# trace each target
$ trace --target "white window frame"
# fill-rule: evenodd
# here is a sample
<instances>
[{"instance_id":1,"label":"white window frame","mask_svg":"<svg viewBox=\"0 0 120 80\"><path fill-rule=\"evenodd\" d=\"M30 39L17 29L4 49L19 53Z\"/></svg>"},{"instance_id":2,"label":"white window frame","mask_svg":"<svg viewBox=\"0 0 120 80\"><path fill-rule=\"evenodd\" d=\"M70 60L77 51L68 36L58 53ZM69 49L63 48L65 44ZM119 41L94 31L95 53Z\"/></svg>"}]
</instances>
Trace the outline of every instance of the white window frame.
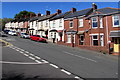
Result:
<instances>
[{"instance_id":1,"label":"white window frame","mask_svg":"<svg viewBox=\"0 0 120 80\"><path fill-rule=\"evenodd\" d=\"M98 40L98 35L92 35L92 46L97 46L99 45L94 45L93 42L94 40ZM97 36L97 39L94 39L93 36Z\"/></svg>"},{"instance_id":2,"label":"white window frame","mask_svg":"<svg viewBox=\"0 0 120 80\"><path fill-rule=\"evenodd\" d=\"M103 17L100 17L100 28L103 28Z\"/></svg>"},{"instance_id":3,"label":"white window frame","mask_svg":"<svg viewBox=\"0 0 120 80\"><path fill-rule=\"evenodd\" d=\"M112 18L113 27L120 27L120 15L113 15ZM119 20L119 25L114 25L115 18L113 17L118 16L118 19L116 20Z\"/></svg>"},{"instance_id":4,"label":"white window frame","mask_svg":"<svg viewBox=\"0 0 120 80\"><path fill-rule=\"evenodd\" d=\"M62 27L62 19L59 19L59 27Z\"/></svg>"},{"instance_id":5,"label":"white window frame","mask_svg":"<svg viewBox=\"0 0 120 80\"><path fill-rule=\"evenodd\" d=\"M92 28L95 29L93 28L98 28L98 17L93 17L92 20ZM93 23L96 22L97 22L97 27L93 27ZM93 21L93 19L96 19L96 21Z\"/></svg>"},{"instance_id":6,"label":"white window frame","mask_svg":"<svg viewBox=\"0 0 120 80\"><path fill-rule=\"evenodd\" d=\"M55 20L53 20L53 28L55 28Z\"/></svg>"},{"instance_id":7,"label":"white window frame","mask_svg":"<svg viewBox=\"0 0 120 80\"><path fill-rule=\"evenodd\" d=\"M100 34L100 46L104 46L104 35L101 35ZM103 37L102 39L101 36Z\"/></svg>"},{"instance_id":8,"label":"white window frame","mask_svg":"<svg viewBox=\"0 0 120 80\"><path fill-rule=\"evenodd\" d=\"M73 20L70 20L69 25L70 28L73 28ZM72 27L71 25L72 22Z\"/></svg>"},{"instance_id":9,"label":"white window frame","mask_svg":"<svg viewBox=\"0 0 120 80\"><path fill-rule=\"evenodd\" d=\"M83 27L83 22L84 24L83 19L79 19L78 23L79 21L79 27Z\"/></svg>"},{"instance_id":10,"label":"white window frame","mask_svg":"<svg viewBox=\"0 0 120 80\"><path fill-rule=\"evenodd\" d=\"M71 43L71 35L69 33L67 36L67 43Z\"/></svg>"}]
</instances>

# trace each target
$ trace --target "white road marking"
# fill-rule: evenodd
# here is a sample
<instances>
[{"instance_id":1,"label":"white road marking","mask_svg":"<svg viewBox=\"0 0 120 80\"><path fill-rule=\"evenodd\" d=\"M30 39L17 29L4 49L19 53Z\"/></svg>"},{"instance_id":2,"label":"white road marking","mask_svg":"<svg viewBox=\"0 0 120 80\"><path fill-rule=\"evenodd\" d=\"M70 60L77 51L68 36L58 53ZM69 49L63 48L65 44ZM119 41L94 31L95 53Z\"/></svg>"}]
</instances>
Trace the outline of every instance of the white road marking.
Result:
<instances>
[{"instance_id":1,"label":"white road marking","mask_svg":"<svg viewBox=\"0 0 120 80\"><path fill-rule=\"evenodd\" d=\"M24 54L22 55L28 56L30 55Z\"/></svg>"},{"instance_id":2,"label":"white road marking","mask_svg":"<svg viewBox=\"0 0 120 80\"><path fill-rule=\"evenodd\" d=\"M34 60L38 63L43 63L38 60Z\"/></svg>"},{"instance_id":3,"label":"white road marking","mask_svg":"<svg viewBox=\"0 0 120 80\"><path fill-rule=\"evenodd\" d=\"M27 51L25 51L25 53L30 53Z\"/></svg>"},{"instance_id":4,"label":"white road marking","mask_svg":"<svg viewBox=\"0 0 120 80\"><path fill-rule=\"evenodd\" d=\"M25 62L14 62L4 61L0 61L0 63L11 64L46 64L44 63L37 63Z\"/></svg>"},{"instance_id":5,"label":"white road marking","mask_svg":"<svg viewBox=\"0 0 120 80\"><path fill-rule=\"evenodd\" d=\"M22 53L24 52L20 51L18 52Z\"/></svg>"},{"instance_id":6,"label":"white road marking","mask_svg":"<svg viewBox=\"0 0 120 80\"><path fill-rule=\"evenodd\" d=\"M55 68L59 68L59 67L53 64L48 64Z\"/></svg>"},{"instance_id":7,"label":"white road marking","mask_svg":"<svg viewBox=\"0 0 120 80\"><path fill-rule=\"evenodd\" d=\"M35 57L35 58L40 59L42 59L40 57L36 56Z\"/></svg>"},{"instance_id":8,"label":"white road marking","mask_svg":"<svg viewBox=\"0 0 120 80\"><path fill-rule=\"evenodd\" d=\"M29 55L33 56L35 55L31 53Z\"/></svg>"},{"instance_id":9,"label":"white road marking","mask_svg":"<svg viewBox=\"0 0 120 80\"><path fill-rule=\"evenodd\" d=\"M69 75L71 75L71 73L63 69L61 69L61 71Z\"/></svg>"},{"instance_id":10,"label":"white road marking","mask_svg":"<svg viewBox=\"0 0 120 80\"><path fill-rule=\"evenodd\" d=\"M68 54L74 56L84 59L94 62L98 62L95 60L91 59L81 56L77 55L64 51L63 52Z\"/></svg>"},{"instance_id":11,"label":"white road marking","mask_svg":"<svg viewBox=\"0 0 120 80\"><path fill-rule=\"evenodd\" d=\"M29 58L33 60L34 60L36 59L30 56Z\"/></svg>"},{"instance_id":12,"label":"white road marking","mask_svg":"<svg viewBox=\"0 0 120 80\"><path fill-rule=\"evenodd\" d=\"M16 51L19 51L17 48Z\"/></svg>"},{"instance_id":13,"label":"white road marking","mask_svg":"<svg viewBox=\"0 0 120 80\"><path fill-rule=\"evenodd\" d=\"M45 60L40 60L46 63L50 63L49 62Z\"/></svg>"}]
</instances>

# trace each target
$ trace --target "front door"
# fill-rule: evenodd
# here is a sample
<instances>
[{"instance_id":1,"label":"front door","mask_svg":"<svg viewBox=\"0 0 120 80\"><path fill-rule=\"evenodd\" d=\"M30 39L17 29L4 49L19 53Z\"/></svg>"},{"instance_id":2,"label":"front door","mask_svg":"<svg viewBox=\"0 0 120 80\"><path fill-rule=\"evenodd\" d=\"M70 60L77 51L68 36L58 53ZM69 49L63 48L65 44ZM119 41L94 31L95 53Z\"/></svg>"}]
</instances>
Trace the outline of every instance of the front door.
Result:
<instances>
[{"instance_id":1,"label":"front door","mask_svg":"<svg viewBox=\"0 0 120 80\"><path fill-rule=\"evenodd\" d=\"M120 38L114 38L114 52L119 52L120 46L119 47L120 43Z\"/></svg>"}]
</instances>

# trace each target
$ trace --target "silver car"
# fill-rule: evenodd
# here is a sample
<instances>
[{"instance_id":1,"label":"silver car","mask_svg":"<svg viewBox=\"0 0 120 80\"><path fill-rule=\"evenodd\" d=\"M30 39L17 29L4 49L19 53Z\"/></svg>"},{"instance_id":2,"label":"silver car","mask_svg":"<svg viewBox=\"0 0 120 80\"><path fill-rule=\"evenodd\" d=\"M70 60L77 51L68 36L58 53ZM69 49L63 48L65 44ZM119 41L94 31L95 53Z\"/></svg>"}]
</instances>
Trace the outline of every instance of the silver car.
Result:
<instances>
[{"instance_id":1,"label":"silver car","mask_svg":"<svg viewBox=\"0 0 120 80\"><path fill-rule=\"evenodd\" d=\"M31 36L26 33L20 33L20 37L23 38L27 38L25 39L29 38L31 38L29 37Z\"/></svg>"}]
</instances>

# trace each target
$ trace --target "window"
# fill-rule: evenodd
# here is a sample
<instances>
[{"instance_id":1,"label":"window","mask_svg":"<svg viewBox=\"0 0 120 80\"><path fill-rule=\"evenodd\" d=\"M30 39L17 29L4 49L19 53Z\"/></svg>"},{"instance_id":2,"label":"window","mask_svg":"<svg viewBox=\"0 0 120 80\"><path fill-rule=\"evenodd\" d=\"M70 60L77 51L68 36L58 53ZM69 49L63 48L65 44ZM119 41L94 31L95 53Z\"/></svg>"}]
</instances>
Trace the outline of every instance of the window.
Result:
<instances>
[{"instance_id":1,"label":"window","mask_svg":"<svg viewBox=\"0 0 120 80\"><path fill-rule=\"evenodd\" d=\"M103 22L101 21L103 21L101 16L100 18L100 28L103 28Z\"/></svg>"},{"instance_id":2,"label":"window","mask_svg":"<svg viewBox=\"0 0 120 80\"><path fill-rule=\"evenodd\" d=\"M62 27L62 19L60 19L59 23L59 27Z\"/></svg>"},{"instance_id":3,"label":"window","mask_svg":"<svg viewBox=\"0 0 120 80\"><path fill-rule=\"evenodd\" d=\"M92 28L97 28L98 27L98 23L97 18L92 18Z\"/></svg>"},{"instance_id":4,"label":"window","mask_svg":"<svg viewBox=\"0 0 120 80\"><path fill-rule=\"evenodd\" d=\"M46 19L46 27L48 27L48 21Z\"/></svg>"},{"instance_id":5,"label":"window","mask_svg":"<svg viewBox=\"0 0 120 80\"><path fill-rule=\"evenodd\" d=\"M83 27L83 19L79 19L79 27Z\"/></svg>"},{"instance_id":6,"label":"window","mask_svg":"<svg viewBox=\"0 0 120 80\"><path fill-rule=\"evenodd\" d=\"M67 35L67 42L70 43L71 43L71 35Z\"/></svg>"},{"instance_id":7,"label":"window","mask_svg":"<svg viewBox=\"0 0 120 80\"><path fill-rule=\"evenodd\" d=\"M55 19L53 22L53 28L55 28Z\"/></svg>"},{"instance_id":8,"label":"window","mask_svg":"<svg viewBox=\"0 0 120 80\"><path fill-rule=\"evenodd\" d=\"M93 35L92 38L93 46L98 46L98 36L97 35Z\"/></svg>"},{"instance_id":9,"label":"window","mask_svg":"<svg viewBox=\"0 0 120 80\"><path fill-rule=\"evenodd\" d=\"M113 27L119 27L120 25L120 16L116 15L114 15L113 18Z\"/></svg>"},{"instance_id":10,"label":"window","mask_svg":"<svg viewBox=\"0 0 120 80\"><path fill-rule=\"evenodd\" d=\"M69 26L72 27L73 27L73 21L70 21Z\"/></svg>"},{"instance_id":11,"label":"window","mask_svg":"<svg viewBox=\"0 0 120 80\"><path fill-rule=\"evenodd\" d=\"M41 22L41 27L43 27L43 22Z\"/></svg>"},{"instance_id":12,"label":"window","mask_svg":"<svg viewBox=\"0 0 120 80\"><path fill-rule=\"evenodd\" d=\"M100 35L100 46L104 46L104 40L103 35Z\"/></svg>"},{"instance_id":13,"label":"window","mask_svg":"<svg viewBox=\"0 0 120 80\"><path fill-rule=\"evenodd\" d=\"M82 45L84 44L84 35L80 35L80 39L79 44Z\"/></svg>"}]
</instances>

